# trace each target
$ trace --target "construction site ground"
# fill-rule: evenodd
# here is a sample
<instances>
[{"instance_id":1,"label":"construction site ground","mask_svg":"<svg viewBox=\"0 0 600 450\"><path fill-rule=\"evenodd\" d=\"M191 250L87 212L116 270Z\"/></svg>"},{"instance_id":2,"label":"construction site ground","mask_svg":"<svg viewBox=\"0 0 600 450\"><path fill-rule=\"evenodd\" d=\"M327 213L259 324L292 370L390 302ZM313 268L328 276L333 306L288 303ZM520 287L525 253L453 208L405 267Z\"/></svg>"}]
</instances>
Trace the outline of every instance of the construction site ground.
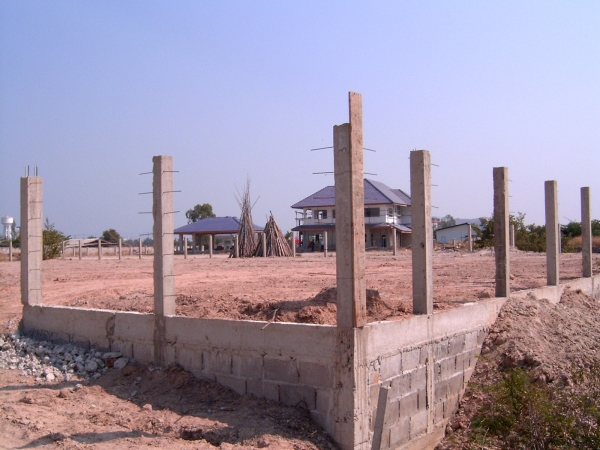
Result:
<instances>
[{"instance_id":1,"label":"construction site ground","mask_svg":"<svg viewBox=\"0 0 600 450\"><path fill-rule=\"evenodd\" d=\"M76 388L77 380L36 383L34 378L20 375L18 370L0 369L0 448L109 448L136 448L146 446L161 448L250 448L291 449L330 448L332 444L303 411L236 394L204 380L198 380L177 368L150 371L148 367L136 365L126 371L112 369L100 378ZM228 259L226 255L215 255L211 260L205 255L176 256L175 263L178 314L195 317L254 320L266 320L335 324L335 255L325 258L322 253L305 253L293 258ZM43 262L44 304L149 312L153 309L152 257L118 259L104 256L103 260L70 258ZM494 295L494 254L487 249L470 254L462 251L441 250L434 253L434 294L436 311ZM402 249L395 258L390 252L367 252L366 269L370 321L403 319L411 312L411 251ZM20 288L20 263L0 261L0 332L15 331L21 317ZM545 254L512 251L511 256L511 289L518 290L546 285ZM581 254L563 254L560 261L561 282L581 277ZM600 255L594 254L594 273L600 272ZM143 395L131 397L133 389Z\"/></svg>"}]
</instances>

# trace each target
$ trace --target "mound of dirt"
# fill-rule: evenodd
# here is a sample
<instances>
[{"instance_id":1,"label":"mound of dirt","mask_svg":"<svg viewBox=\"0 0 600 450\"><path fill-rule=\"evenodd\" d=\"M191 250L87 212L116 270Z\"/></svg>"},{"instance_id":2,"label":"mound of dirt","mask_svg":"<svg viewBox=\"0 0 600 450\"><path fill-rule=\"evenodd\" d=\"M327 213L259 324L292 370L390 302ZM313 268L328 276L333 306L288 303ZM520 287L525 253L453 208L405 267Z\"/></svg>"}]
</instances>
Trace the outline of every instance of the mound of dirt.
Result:
<instances>
[{"instance_id":1,"label":"mound of dirt","mask_svg":"<svg viewBox=\"0 0 600 450\"><path fill-rule=\"evenodd\" d=\"M438 448L451 449L482 448L470 441L469 433L474 415L487 406L493 406L491 386L496 385L509 369L522 368L534 384L559 391L564 391L571 395L578 395L583 387L574 380L576 374L596 369L600 363L600 304L581 292L566 289L559 304L553 304L545 299L538 299L531 295L523 299L509 299L505 304L483 345L481 354L457 412L446 429L446 437Z\"/></svg>"}]
</instances>

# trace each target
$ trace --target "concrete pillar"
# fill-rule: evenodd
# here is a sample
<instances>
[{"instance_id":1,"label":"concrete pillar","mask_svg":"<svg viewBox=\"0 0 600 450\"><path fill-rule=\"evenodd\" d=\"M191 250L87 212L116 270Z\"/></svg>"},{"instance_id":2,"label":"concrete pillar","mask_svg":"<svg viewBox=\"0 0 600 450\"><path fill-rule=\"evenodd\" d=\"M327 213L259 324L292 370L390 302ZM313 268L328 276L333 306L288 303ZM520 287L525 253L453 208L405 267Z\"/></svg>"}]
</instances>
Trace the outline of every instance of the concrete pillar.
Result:
<instances>
[{"instance_id":1,"label":"concrete pillar","mask_svg":"<svg viewBox=\"0 0 600 450\"><path fill-rule=\"evenodd\" d=\"M515 228L514 224L510 224L509 229L510 227L510 240L509 238L510 247L514 247L516 246L515 235Z\"/></svg>"},{"instance_id":2,"label":"concrete pillar","mask_svg":"<svg viewBox=\"0 0 600 450\"><path fill-rule=\"evenodd\" d=\"M142 259L142 240L140 236L138 244L138 249L139 259Z\"/></svg>"},{"instance_id":3,"label":"concrete pillar","mask_svg":"<svg viewBox=\"0 0 600 450\"><path fill-rule=\"evenodd\" d=\"M468 226L468 235L467 239L468 243L468 252L473 252L473 248L472 231L472 226L470 223Z\"/></svg>"},{"instance_id":4,"label":"concrete pillar","mask_svg":"<svg viewBox=\"0 0 600 450\"><path fill-rule=\"evenodd\" d=\"M456 248L456 239L453 239L453 248Z\"/></svg>"},{"instance_id":5,"label":"concrete pillar","mask_svg":"<svg viewBox=\"0 0 600 450\"><path fill-rule=\"evenodd\" d=\"M493 172L494 196L494 242L496 271L495 280L496 285L495 290L495 297L508 297L510 293L510 278L509 235L509 222L508 167L494 167Z\"/></svg>"},{"instance_id":6,"label":"concrete pillar","mask_svg":"<svg viewBox=\"0 0 600 450\"><path fill-rule=\"evenodd\" d=\"M393 252L393 256L396 256L397 254L397 232L395 228L393 228L392 231L392 238Z\"/></svg>"},{"instance_id":7,"label":"concrete pillar","mask_svg":"<svg viewBox=\"0 0 600 450\"><path fill-rule=\"evenodd\" d=\"M129 255L132 256L133 254L133 248L130 244L129 249L130 250Z\"/></svg>"},{"instance_id":8,"label":"concrete pillar","mask_svg":"<svg viewBox=\"0 0 600 450\"><path fill-rule=\"evenodd\" d=\"M431 216L431 164L429 150L419 150L410 152L411 190L412 232L412 269L413 291L413 314L433 314L433 232Z\"/></svg>"},{"instance_id":9,"label":"concrete pillar","mask_svg":"<svg viewBox=\"0 0 600 450\"><path fill-rule=\"evenodd\" d=\"M119 238L118 245L118 259L121 260L122 258L122 240L123 239Z\"/></svg>"},{"instance_id":10,"label":"concrete pillar","mask_svg":"<svg viewBox=\"0 0 600 450\"><path fill-rule=\"evenodd\" d=\"M212 258L213 254L213 236L211 233L209 236L209 257Z\"/></svg>"},{"instance_id":11,"label":"concrete pillar","mask_svg":"<svg viewBox=\"0 0 600 450\"><path fill-rule=\"evenodd\" d=\"M64 260L65 258L65 241L62 241L61 244L61 259Z\"/></svg>"},{"instance_id":12,"label":"concrete pillar","mask_svg":"<svg viewBox=\"0 0 600 450\"><path fill-rule=\"evenodd\" d=\"M187 238L183 237L183 245L184 259L187 259L188 252L187 243Z\"/></svg>"},{"instance_id":13,"label":"concrete pillar","mask_svg":"<svg viewBox=\"0 0 600 450\"><path fill-rule=\"evenodd\" d=\"M369 444L368 393L365 331L362 327L366 326L366 297L364 227L364 192L362 110L362 98L360 94L349 93L350 123L334 126L334 158L336 225L337 326L338 334L334 378L334 384L339 387L334 390L332 428L331 433L341 449L366 448Z\"/></svg>"},{"instance_id":14,"label":"concrete pillar","mask_svg":"<svg viewBox=\"0 0 600 450\"><path fill-rule=\"evenodd\" d=\"M328 251L328 232L326 231L324 231L324 257L327 257Z\"/></svg>"},{"instance_id":15,"label":"concrete pillar","mask_svg":"<svg viewBox=\"0 0 600 450\"><path fill-rule=\"evenodd\" d=\"M86 247L86 256L89 256L89 247Z\"/></svg>"},{"instance_id":16,"label":"concrete pillar","mask_svg":"<svg viewBox=\"0 0 600 450\"><path fill-rule=\"evenodd\" d=\"M82 241L83 240L79 239L78 244L78 250L79 260L83 259L82 258Z\"/></svg>"},{"instance_id":17,"label":"concrete pillar","mask_svg":"<svg viewBox=\"0 0 600 450\"><path fill-rule=\"evenodd\" d=\"M153 231L154 247L153 258L154 280L154 310L155 316L154 339L154 362L158 365L163 365L166 358L165 332L166 328L165 316L171 316L176 314L175 303L174 254L173 247L174 226L173 179L173 165L172 156L153 156Z\"/></svg>"},{"instance_id":18,"label":"concrete pillar","mask_svg":"<svg viewBox=\"0 0 600 450\"><path fill-rule=\"evenodd\" d=\"M560 237L558 216L557 182L553 180L545 181L545 205L546 227L546 249L547 271L547 285L551 286L555 286L559 284L559 263Z\"/></svg>"},{"instance_id":19,"label":"concrete pillar","mask_svg":"<svg viewBox=\"0 0 600 450\"><path fill-rule=\"evenodd\" d=\"M155 313L161 315L175 315L174 253L173 248L174 223L173 212L173 167L172 156L153 156L153 217L154 221L153 228L154 250L154 301Z\"/></svg>"},{"instance_id":20,"label":"concrete pillar","mask_svg":"<svg viewBox=\"0 0 600 450\"><path fill-rule=\"evenodd\" d=\"M582 271L583 277L592 277L592 244L591 215L591 200L590 187L581 187L581 213L582 235Z\"/></svg>"},{"instance_id":21,"label":"concrete pillar","mask_svg":"<svg viewBox=\"0 0 600 450\"><path fill-rule=\"evenodd\" d=\"M12 239L10 239L9 242L9 262L12 262L13 260L13 250Z\"/></svg>"},{"instance_id":22,"label":"concrete pillar","mask_svg":"<svg viewBox=\"0 0 600 450\"><path fill-rule=\"evenodd\" d=\"M266 235L263 231L262 236L262 247L263 257L266 257L266 247L267 249L266 240Z\"/></svg>"},{"instance_id":23,"label":"concrete pillar","mask_svg":"<svg viewBox=\"0 0 600 450\"><path fill-rule=\"evenodd\" d=\"M239 237L240 236L236 235L234 237L234 242L235 258L239 258Z\"/></svg>"},{"instance_id":24,"label":"concrete pillar","mask_svg":"<svg viewBox=\"0 0 600 450\"><path fill-rule=\"evenodd\" d=\"M98 260L101 260L102 258L102 249L101 240L99 237L98 242Z\"/></svg>"},{"instance_id":25,"label":"concrete pillar","mask_svg":"<svg viewBox=\"0 0 600 450\"><path fill-rule=\"evenodd\" d=\"M22 177L20 186L21 190L21 301L23 305L31 306L42 303L42 273L43 245L42 222L42 177Z\"/></svg>"}]
</instances>

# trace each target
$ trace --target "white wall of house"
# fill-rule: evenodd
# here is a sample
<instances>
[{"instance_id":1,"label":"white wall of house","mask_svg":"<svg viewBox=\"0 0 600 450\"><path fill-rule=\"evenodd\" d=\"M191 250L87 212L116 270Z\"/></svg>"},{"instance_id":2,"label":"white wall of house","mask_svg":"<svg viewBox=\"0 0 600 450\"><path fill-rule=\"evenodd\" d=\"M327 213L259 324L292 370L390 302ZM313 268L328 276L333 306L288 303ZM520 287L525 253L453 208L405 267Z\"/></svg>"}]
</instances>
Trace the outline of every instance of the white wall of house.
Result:
<instances>
[{"instance_id":1,"label":"white wall of house","mask_svg":"<svg viewBox=\"0 0 600 450\"><path fill-rule=\"evenodd\" d=\"M365 206L365 224L372 224L389 223L411 225L411 220L410 207L400 206L395 206L386 204L380 205L371 205ZM303 213L302 224L306 225L331 224L335 223L335 209L331 207L322 207L320 208L304 208Z\"/></svg>"}]
</instances>

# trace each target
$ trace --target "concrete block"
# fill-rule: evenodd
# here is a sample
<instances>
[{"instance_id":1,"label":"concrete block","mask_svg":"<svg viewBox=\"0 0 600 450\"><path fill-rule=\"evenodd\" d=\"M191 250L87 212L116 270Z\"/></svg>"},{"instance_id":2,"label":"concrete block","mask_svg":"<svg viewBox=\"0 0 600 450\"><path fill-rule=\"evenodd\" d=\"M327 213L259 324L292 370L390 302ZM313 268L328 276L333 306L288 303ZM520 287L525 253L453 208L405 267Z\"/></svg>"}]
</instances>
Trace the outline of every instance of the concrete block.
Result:
<instances>
[{"instance_id":1,"label":"concrete block","mask_svg":"<svg viewBox=\"0 0 600 450\"><path fill-rule=\"evenodd\" d=\"M250 356L252 357L233 355L232 358L232 371L233 375L240 377L258 379L262 379L263 373L263 359L261 355Z\"/></svg>"},{"instance_id":2,"label":"concrete block","mask_svg":"<svg viewBox=\"0 0 600 450\"><path fill-rule=\"evenodd\" d=\"M464 374L461 372L447 380L448 395L457 395L463 389L464 385Z\"/></svg>"},{"instance_id":3,"label":"concrete block","mask_svg":"<svg viewBox=\"0 0 600 450\"><path fill-rule=\"evenodd\" d=\"M395 400L388 402L386 406L384 418L384 428L386 428L397 422L399 417L400 405L399 401Z\"/></svg>"},{"instance_id":4,"label":"concrete block","mask_svg":"<svg viewBox=\"0 0 600 450\"><path fill-rule=\"evenodd\" d=\"M406 418L400 420L390 427L390 448L397 448L406 443L410 438L410 418Z\"/></svg>"},{"instance_id":5,"label":"concrete block","mask_svg":"<svg viewBox=\"0 0 600 450\"><path fill-rule=\"evenodd\" d=\"M425 389L427 384L427 372L426 367L422 367L412 372L411 373L411 390L414 391L421 389Z\"/></svg>"},{"instance_id":6,"label":"concrete block","mask_svg":"<svg viewBox=\"0 0 600 450\"><path fill-rule=\"evenodd\" d=\"M478 331L478 336L477 343L479 347L482 345L483 345L483 343L488 334L488 330L486 329L482 329Z\"/></svg>"},{"instance_id":7,"label":"concrete block","mask_svg":"<svg viewBox=\"0 0 600 450\"><path fill-rule=\"evenodd\" d=\"M466 370L463 373L464 387L466 387L469 381L471 376L474 371L474 365L473 368Z\"/></svg>"},{"instance_id":8,"label":"concrete block","mask_svg":"<svg viewBox=\"0 0 600 450\"><path fill-rule=\"evenodd\" d=\"M279 401L279 384L275 382L263 381L251 379L248 379L246 384L247 388L247 393L253 395L258 398L265 398L269 400L275 401Z\"/></svg>"},{"instance_id":9,"label":"concrete block","mask_svg":"<svg viewBox=\"0 0 600 450\"><path fill-rule=\"evenodd\" d=\"M458 408L458 395L450 395L444 402L444 417L445 419L449 418L455 413Z\"/></svg>"},{"instance_id":10,"label":"concrete block","mask_svg":"<svg viewBox=\"0 0 600 450\"><path fill-rule=\"evenodd\" d=\"M382 358L381 363L380 373L381 377L381 381L387 381L401 373L402 373L402 354L398 354L393 356Z\"/></svg>"},{"instance_id":11,"label":"concrete block","mask_svg":"<svg viewBox=\"0 0 600 450\"><path fill-rule=\"evenodd\" d=\"M421 352L421 348L414 348L416 349L409 350L402 353L402 369L404 372L411 371L417 368L420 364Z\"/></svg>"},{"instance_id":12,"label":"concrete block","mask_svg":"<svg viewBox=\"0 0 600 450\"><path fill-rule=\"evenodd\" d=\"M247 379L230 375L221 374L217 373L216 376L216 380L218 383L231 389L240 395L245 395L247 392L246 383Z\"/></svg>"},{"instance_id":13,"label":"concrete block","mask_svg":"<svg viewBox=\"0 0 600 450\"><path fill-rule=\"evenodd\" d=\"M202 376L202 350L195 348L191 348L179 347L177 354L177 363L185 369L189 371L198 377Z\"/></svg>"},{"instance_id":14,"label":"concrete block","mask_svg":"<svg viewBox=\"0 0 600 450\"><path fill-rule=\"evenodd\" d=\"M411 373L406 373L392 379L390 385L390 398L394 399L398 398L403 397L408 394L411 390Z\"/></svg>"},{"instance_id":15,"label":"concrete block","mask_svg":"<svg viewBox=\"0 0 600 450\"><path fill-rule=\"evenodd\" d=\"M89 339L85 336L84 336L77 334L73 334L71 335L70 336L70 343L78 347L88 350L90 349L90 343ZM49 338L51 335L50 333Z\"/></svg>"},{"instance_id":16,"label":"concrete block","mask_svg":"<svg viewBox=\"0 0 600 450\"><path fill-rule=\"evenodd\" d=\"M298 362L299 372L299 383L305 385L315 387L324 387L333 388L333 368L331 364L323 364L299 360Z\"/></svg>"},{"instance_id":17,"label":"concrete block","mask_svg":"<svg viewBox=\"0 0 600 450\"><path fill-rule=\"evenodd\" d=\"M427 407L427 393L426 389L422 389L418 391L417 392L417 406L418 410L426 409Z\"/></svg>"},{"instance_id":18,"label":"concrete block","mask_svg":"<svg viewBox=\"0 0 600 450\"><path fill-rule=\"evenodd\" d=\"M459 371L463 371L469 369L471 365L471 358L474 358L474 354L472 350L471 351L467 351L460 354L456 356L456 370Z\"/></svg>"},{"instance_id":19,"label":"concrete block","mask_svg":"<svg viewBox=\"0 0 600 450\"><path fill-rule=\"evenodd\" d=\"M153 342L154 338L154 315L150 314L130 312L116 312L114 315L114 320L113 339L128 342Z\"/></svg>"},{"instance_id":20,"label":"concrete block","mask_svg":"<svg viewBox=\"0 0 600 450\"><path fill-rule=\"evenodd\" d=\"M444 403L440 401L440 402L435 403L433 407L433 419L434 425L437 425L444 421Z\"/></svg>"},{"instance_id":21,"label":"concrete block","mask_svg":"<svg viewBox=\"0 0 600 450\"><path fill-rule=\"evenodd\" d=\"M423 410L411 416L410 421L410 436L411 440L425 432L426 432L427 428L428 420L428 410Z\"/></svg>"},{"instance_id":22,"label":"concrete block","mask_svg":"<svg viewBox=\"0 0 600 450\"><path fill-rule=\"evenodd\" d=\"M132 358L136 361L141 363L148 364L153 363L154 359L154 347L153 343L146 344L142 343L138 343L134 342L132 346Z\"/></svg>"},{"instance_id":23,"label":"concrete block","mask_svg":"<svg viewBox=\"0 0 600 450\"><path fill-rule=\"evenodd\" d=\"M164 358L163 362L164 366L168 366L177 362L177 358L178 350L176 347L169 345L165 345L164 350Z\"/></svg>"},{"instance_id":24,"label":"concrete block","mask_svg":"<svg viewBox=\"0 0 600 450\"><path fill-rule=\"evenodd\" d=\"M438 382L441 381L441 364L440 362L436 362L433 367L433 376L434 382Z\"/></svg>"},{"instance_id":25,"label":"concrete block","mask_svg":"<svg viewBox=\"0 0 600 450\"><path fill-rule=\"evenodd\" d=\"M448 381L441 381L434 384L434 403L441 402L446 399L448 391Z\"/></svg>"},{"instance_id":26,"label":"concrete block","mask_svg":"<svg viewBox=\"0 0 600 450\"><path fill-rule=\"evenodd\" d=\"M204 350L202 358L203 358L203 372L207 373L211 373L232 374L232 355L227 353L222 353L218 351L210 350Z\"/></svg>"},{"instance_id":27,"label":"concrete block","mask_svg":"<svg viewBox=\"0 0 600 450\"><path fill-rule=\"evenodd\" d=\"M316 407L316 389L307 386L284 384L279 384L280 398L280 402L287 405L301 407L310 410L314 410Z\"/></svg>"},{"instance_id":28,"label":"concrete block","mask_svg":"<svg viewBox=\"0 0 600 450\"><path fill-rule=\"evenodd\" d=\"M374 385L369 385L369 404L373 412L374 411L375 411L377 407L378 403L379 393L380 386L376 384Z\"/></svg>"},{"instance_id":29,"label":"concrete block","mask_svg":"<svg viewBox=\"0 0 600 450\"><path fill-rule=\"evenodd\" d=\"M461 334L450 339L449 342L449 356L457 355L458 354L462 352L464 347L465 338L464 334Z\"/></svg>"},{"instance_id":30,"label":"concrete block","mask_svg":"<svg viewBox=\"0 0 600 450\"><path fill-rule=\"evenodd\" d=\"M479 333L478 331L474 331L465 334L465 339L464 348L466 351L471 350L475 348L479 345L478 340Z\"/></svg>"},{"instance_id":31,"label":"concrete block","mask_svg":"<svg viewBox=\"0 0 600 450\"><path fill-rule=\"evenodd\" d=\"M413 392L399 400L400 407L399 410L399 415L401 419L409 417L416 413L418 410L418 392Z\"/></svg>"},{"instance_id":32,"label":"concrete block","mask_svg":"<svg viewBox=\"0 0 600 450\"><path fill-rule=\"evenodd\" d=\"M444 359L439 362L440 366L440 376L441 380L447 379L453 376L456 372L456 356L451 356L445 359Z\"/></svg>"},{"instance_id":33,"label":"concrete block","mask_svg":"<svg viewBox=\"0 0 600 450\"><path fill-rule=\"evenodd\" d=\"M448 352L449 340L445 339L440 342L434 344L434 355L435 361L439 361L439 360L447 357L448 356Z\"/></svg>"},{"instance_id":34,"label":"concrete block","mask_svg":"<svg viewBox=\"0 0 600 450\"><path fill-rule=\"evenodd\" d=\"M299 382L299 375L295 360L289 358L285 359L281 359L264 356L264 376L266 380L280 381L294 384Z\"/></svg>"},{"instance_id":35,"label":"concrete block","mask_svg":"<svg viewBox=\"0 0 600 450\"><path fill-rule=\"evenodd\" d=\"M381 379L379 370L380 366L379 362L377 360L368 365L368 384L372 385L373 384L379 384Z\"/></svg>"},{"instance_id":36,"label":"concrete block","mask_svg":"<svg viewBox=\"0 0 600 450\"><path fill-rule=\"evenodd\" d=\"M316 389L316 410L321 414L328 416L333 408L333 391L330 389Z\"/></svg>"},{"instance_id":37,"label":"concrete block","mask_svg":"<svg viewBox=\"0 0 600 450\"><path fill-rule=\"evenodd\" d=\"M126 356L130 358L133 358L133 344L130 342L126 342L118 340L111 342L110 352L111 351L117 351L122 352L124 356Z\"/></svg>"}]
</instances>

